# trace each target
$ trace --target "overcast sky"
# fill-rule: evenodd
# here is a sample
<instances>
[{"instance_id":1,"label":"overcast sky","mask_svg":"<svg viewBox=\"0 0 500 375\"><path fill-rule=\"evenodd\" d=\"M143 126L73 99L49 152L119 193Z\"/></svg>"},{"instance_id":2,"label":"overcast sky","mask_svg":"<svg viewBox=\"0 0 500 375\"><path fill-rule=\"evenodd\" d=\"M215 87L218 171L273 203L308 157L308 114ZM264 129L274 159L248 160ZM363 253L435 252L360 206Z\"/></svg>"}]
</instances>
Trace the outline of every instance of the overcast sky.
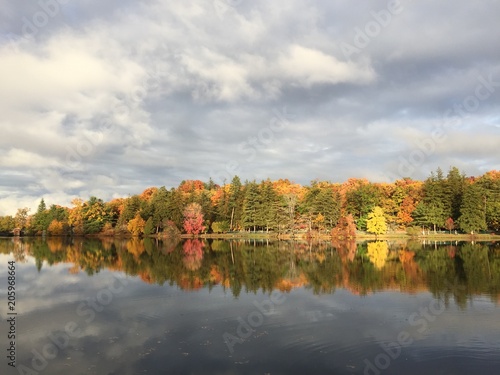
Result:
<instances>
[{"instance_id":1,"label":"overcast sky","mask_svg":"<svg viewBox=\"0 0 500 375\"><path fill-rule=\"evenodd\" d=\"M364 177L374 181L393 181L399 177L425 178L432 169L457 166L469 176L500 168L500 117L500 0L469 1L455 0L386 1L226 0L173 1L85 0L75 1L61 0L19 1L0 0L0 214L13 214L19 206L35 209L42 196L48 203L69 204L72 198L94 195L104 199L138 193L150 186L176 186L184 179L212 179L219 184L237 174L243 179L286 178L305 185L314 179L342 182L350 177Z\"/></svg>"}]
</instances>

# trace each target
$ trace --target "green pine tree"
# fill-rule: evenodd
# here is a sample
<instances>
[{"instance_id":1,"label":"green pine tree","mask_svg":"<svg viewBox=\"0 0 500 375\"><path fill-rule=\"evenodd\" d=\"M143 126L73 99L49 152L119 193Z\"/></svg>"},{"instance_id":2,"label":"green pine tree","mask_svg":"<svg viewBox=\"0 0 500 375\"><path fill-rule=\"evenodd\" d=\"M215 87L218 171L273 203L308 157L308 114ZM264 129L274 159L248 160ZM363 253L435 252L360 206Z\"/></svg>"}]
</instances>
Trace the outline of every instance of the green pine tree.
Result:
<instances>
[{"instance_id":1,"label":"green pine tree","mask_svg":"<svg viewBox=\"0 0 500 375\"><path fill-rule=\"evenodd\" d=\"M486 220L486 196L484 191L478 184L472 184L467 186L464 192L463 201L460 210L461 215L458 221L459 227L465 232L473 234L478 231L487 229Z\"/></svg>"}]
</instances>

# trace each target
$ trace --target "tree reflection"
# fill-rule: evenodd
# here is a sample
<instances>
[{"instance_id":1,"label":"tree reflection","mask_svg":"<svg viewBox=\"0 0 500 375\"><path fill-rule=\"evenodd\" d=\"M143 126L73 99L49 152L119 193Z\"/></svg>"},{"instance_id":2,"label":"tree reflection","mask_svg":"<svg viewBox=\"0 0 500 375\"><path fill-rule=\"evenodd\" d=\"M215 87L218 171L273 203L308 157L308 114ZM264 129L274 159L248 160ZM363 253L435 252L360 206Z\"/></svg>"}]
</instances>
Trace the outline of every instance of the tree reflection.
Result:
<instances>
[{"instance_id":1,"label":"tree reflection","mask_svg":"<svg viewBox=\"0 0 500 375\"><path fill-rule=\"evenodd\" d=\"M378 241L374 242L367 243L367 253L368 257L375 267L379 270L383 268L386 262L389 252L388 245L386 241Z\"/></svg>"},{"instance_id":2,"label":"tree reflection","mask_svg":"<svg viewBox=\"0 0 500 375\"><path fill-rule=\"evenodd\" d=\"M197 271L201 266L203 258L203 249L204 245L203 242L197 239L189 239L184 242L183 249L184 254L183 261L186 268L191 271Z\"/></svg>"},{"instance_id":3,"label":"tree reflection","mask_svg":"<svg viewBox=\"0 0 500 375\"><path fill-rule=\"evenodd\" d=\"M243 291L254 293L260 290L267 293L277 289L286 292L303 287L309 288L315 293L334 293L336 289L343 288L355 294L363 295L383 290L398 290L408 293L427 291L448 303L453 301L464 309L470 296L484 294L497 301L500 294L500 246L496 244L482 244L466 243L419 245L415 243L389 243L382 241L364 243L348 242L294 242L261 240L210 240L190 239L186 240L116 239L51 238L47 240L38 238L0 240L0 253L13 253L18 260L34 257L38 270L47 265L67 263L69 272L86 272L89 276L103 269L119 271L141 278L144 282L161 285L166 283L190 290L219 286L237 296Z\"/></svg>"}]
</instances>

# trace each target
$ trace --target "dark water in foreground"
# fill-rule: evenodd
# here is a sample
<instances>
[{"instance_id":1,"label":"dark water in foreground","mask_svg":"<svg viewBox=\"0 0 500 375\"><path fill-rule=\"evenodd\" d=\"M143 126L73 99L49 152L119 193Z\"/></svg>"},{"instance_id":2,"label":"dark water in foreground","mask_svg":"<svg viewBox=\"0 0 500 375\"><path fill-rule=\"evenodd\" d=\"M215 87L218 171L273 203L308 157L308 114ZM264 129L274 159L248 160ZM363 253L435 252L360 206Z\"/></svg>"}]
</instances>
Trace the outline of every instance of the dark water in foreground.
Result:
<instances>
[{"instance_id":1,"label":"dark water in foreground","mask_svg":"<svg viewBox=\"0 0 500 375\"><path fill-rule=\"evenodd\" d=\"M2 355L1 374L321 374L500 374L500 246L496 244L433 244L380 242L365 244L235 242L190 240L180 243L125 240L0 239L0 314L2 318L0 345L3 353L7 353L7 261L16 260L16 370L7 366L8 360Z\"/></svg>"}]
</instances>

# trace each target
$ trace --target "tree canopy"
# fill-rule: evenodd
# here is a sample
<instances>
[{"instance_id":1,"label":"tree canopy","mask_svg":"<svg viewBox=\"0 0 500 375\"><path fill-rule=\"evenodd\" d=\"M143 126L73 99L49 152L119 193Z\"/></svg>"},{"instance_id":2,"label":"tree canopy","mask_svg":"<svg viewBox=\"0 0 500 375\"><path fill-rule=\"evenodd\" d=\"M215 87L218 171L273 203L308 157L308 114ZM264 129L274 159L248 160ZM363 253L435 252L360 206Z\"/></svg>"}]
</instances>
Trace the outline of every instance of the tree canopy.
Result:
<instances>
[{"instance_id":1,"label":"tree canopy","mask_svg":"<svg viewBox=\"0 0 500 375\"><path fill-rule=\"evenodd\" d=\"M379 234L392 230L403 230L412 226L419 226L437 231L454 229L467 233L476 233L483 230L500 231L500 171L490 171L479 177L467 177L452 166L446 175L439 169L431 174L424 182L405 178L389 183L376 183L363 179L349 179L342 183L315 180L304 186L285 179L242 182L237 175L230 182L219 186L210 179L207 183L199 180L183 180L177 188L150 187L139 193L123 198L117 198L107 202L97 197L91 197L87 200L75 197L70 208L53 204L48 209L45 199L41 198L38 208L31 216L28 208L19 208L15 216L0 217L0 232L12 232L15 228L32 235L48 234L67 235L108 234L149 235L182 232L192 234L235 231L289 233L329 233L341 237L351 237L356 230Z\"/></svg>"}]
</instances>

